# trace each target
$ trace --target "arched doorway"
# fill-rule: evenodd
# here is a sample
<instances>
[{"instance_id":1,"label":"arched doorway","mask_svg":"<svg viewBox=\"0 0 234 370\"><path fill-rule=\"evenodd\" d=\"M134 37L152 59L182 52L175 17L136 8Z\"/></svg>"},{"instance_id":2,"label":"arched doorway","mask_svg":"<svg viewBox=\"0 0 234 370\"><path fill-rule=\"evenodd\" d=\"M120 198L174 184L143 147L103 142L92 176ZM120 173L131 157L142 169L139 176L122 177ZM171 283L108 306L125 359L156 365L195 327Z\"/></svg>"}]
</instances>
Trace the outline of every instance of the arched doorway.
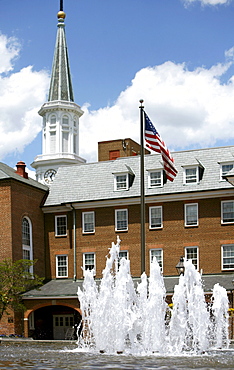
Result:
<instances>
[{"instance_id":1,"label":"arched doorway","mask_svg":"<svg viewBox=\"0 0 234 370\"><path fill-rule=\"evenodd\" d=\"M43 340L47 339L54 340L77 339L77 328L79 329L81 322L82 318L79 312L71 307L59 305L53 305L49 306L42 307L32 312L29 316L29 337L33 337L34 339Z\"/></svg>"}]
</instances>

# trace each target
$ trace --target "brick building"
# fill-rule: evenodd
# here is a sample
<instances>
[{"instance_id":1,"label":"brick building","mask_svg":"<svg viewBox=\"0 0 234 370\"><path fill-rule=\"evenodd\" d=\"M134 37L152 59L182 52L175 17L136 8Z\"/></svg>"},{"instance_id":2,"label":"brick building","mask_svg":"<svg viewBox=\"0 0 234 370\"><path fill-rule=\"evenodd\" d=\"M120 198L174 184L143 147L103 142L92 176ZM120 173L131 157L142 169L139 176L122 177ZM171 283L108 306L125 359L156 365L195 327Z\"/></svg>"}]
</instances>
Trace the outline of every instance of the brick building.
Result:
<instances>
[{"instance_id":1,"label":"brick building","mask_svg":"<svg viewBox=\"0 0 234 370\"><path fill-rule=\"evenodd\" d=\"M37 261L34 267L34 272L41 277L45 276L44 253L44 216L41 207L48 193L48 187L34 180L30 179L25 171L25 164L22 162L18 162L16 171L3 163L0 163L0 206L1 210L0 225L1 230L0 237L0 260L10 259L14 261L21 259L36 259ZM22 317L18 316L13 312L8 315L4 315L0 323L0 333L7 334L13 334L11 333L21 334L23 329L22 326Z\"/></svg>"},{"instance_id":2,"label":"brick building","mask_svg":"<svg viewBox=\"0 0 234 370\"><path fill-rule=\"evenodd\" d=\"M77 313L79 309L76 293L83 280L83 269L94 269L96 278L100 280L105 264L105 257L111 244L119 236L121 240L121 255L130 259L131 273L135 281L139 280L141 273L140 212L140 156L132 156L113 160L59 168L55 178L51 185L49 194L42 208L45 220L46 278L51 280L39 291L32 291L24 295L26 305L30 308L25 315L37 310L38 302L43 303L45 311L56 305L61 305L62 300L71 305L75 302ZM150 261L155 255L161 266L169 300L178 281L176 266L182 256L192 260L197 269L203 273L205 293L210 294L215 283L219 283L227 289L231 306L233 301L234 255L234 187L223 178L234 166L234 146L196 150L173 153L178 174L173 183L166 181L160 155L145 155L145 162L146 244L146 273L149 274Z\"/></svg>"}]
</instances>

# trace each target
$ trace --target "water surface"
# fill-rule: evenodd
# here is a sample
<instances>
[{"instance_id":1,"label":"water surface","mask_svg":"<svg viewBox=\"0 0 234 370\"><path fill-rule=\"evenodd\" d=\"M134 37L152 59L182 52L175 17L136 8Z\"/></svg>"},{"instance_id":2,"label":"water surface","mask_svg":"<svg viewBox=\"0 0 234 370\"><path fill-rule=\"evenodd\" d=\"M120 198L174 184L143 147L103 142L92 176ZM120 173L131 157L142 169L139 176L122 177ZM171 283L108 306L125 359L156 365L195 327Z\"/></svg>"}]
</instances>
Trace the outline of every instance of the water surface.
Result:
<instances>
[{"instance_id":1,"label":"water surface","mask_svg":"<svg viewBox=\"0 0 234 370\"><path fill-rule=\"evenodd\" d=\"M11 343L2 341L0 345L0 369L14 370L17 369L53 370L64 369L83 369L96 370L103 369L120 370L124 369L129 370L151 370L156 369L169 370L184 369L188 370L193 369L209 370L216 369L234 369L234 349L216 351L207 353L200 356L161 356L157 355L145 356L109 355L81 351L77 349L77 345L72 343L65 344L60 342L43 343L31 341L20 342L14 341Z\"/></svg>"}]
</instances>

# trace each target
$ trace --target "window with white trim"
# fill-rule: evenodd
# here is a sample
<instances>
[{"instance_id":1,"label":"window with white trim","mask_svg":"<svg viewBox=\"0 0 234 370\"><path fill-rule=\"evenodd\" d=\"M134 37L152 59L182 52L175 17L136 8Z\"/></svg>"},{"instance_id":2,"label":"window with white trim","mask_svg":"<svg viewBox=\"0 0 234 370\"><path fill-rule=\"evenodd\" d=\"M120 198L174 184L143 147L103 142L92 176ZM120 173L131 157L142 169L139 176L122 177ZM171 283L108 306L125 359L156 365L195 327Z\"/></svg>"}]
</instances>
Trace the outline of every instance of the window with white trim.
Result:
<instances>
[{"instance_id":1,"label":"window with white trim","mask_svg":"<svg viewBox=\"0 0 234 370\"><path fill-rule=\"evenodd\" d=\"M69 150L69 118L68 116L64 116L62 119L62 151L63 153L67 153Z\"/></svg>"},{"instance_id":2,"label":"window with white trim","mask_svg":"<svg viewBox=\"0 0 234 370\"><path fill-rule=\"evenodd\" d=\"M223 245L222 248L222 269L225 270L233 270L234 268L234 244L229 244L231 245Z\"/></svg>"},{"instance_id":3,"label":"window with white trim","mask_svg":"<svg viewBox=\"0 0 234 370\"><path fill-rule=\"evenodd\" d=\"M128 229L128 210L126 209L117 209L119 210L115 210L115 230L118 231L127 231Z\"/></svg>"},{"instance_id":4,"label":"window with white trim","mask_svg":"<svg viewBox=\"0 0 234 370\"><path fill-rule=\"evenodd\" d=\"M161 170L157 170L159 171L149 171L148 176L148 186L149 188L162 187L163 185L163 171Z\"/></svg>"},{"instance_id":5,"label":"window with white trim","mask_svg":"<svg viewBox=\"0 0 234 370\"><path fill-rule=\"evenodd\" d=\"M55 236L66 236L67 234L67 216L65 215L57 215L59 216L55 216Z\"/></svg>"},{"instance_id":6,"label":"window with white trim","mask_svg":"<svg viewBox=\"0 0 234 370\"><path fill-rule=\"evenodd\" d=\"M56 277L59 278L63 278L68 277L68 256L66 255L56 255Z\"/></svg>"},{"instance_id":7,"label":"window with white trim","mask_svg":"<svg viewBox=\"0 0 234 370\"><path fill-rule=\"evenodd\" d=\"M199 266L198 261L199 263L198 254L198 247L186 247L185 250L185 259L188 260L192 260L192 262L196 269L198 270Z\"/></svg>"},{"instance_id":8,"label":"window with white trim","mask_svg":"<svg viewBox=\"0 0 234 370\"><path fill-rule=\"evenodd\" d=\"M49 128L50 136L50 153L52 154L56 152L56 117L54 114L52 117L51 115Z\"/></svg>"},{"instance_id":9,"label":"window with white trim","mask_svg":"<svg viewBox=\"0 0 234 370\"><path fill-rule=\"evenodd\" d=\"M128 178L128 174L117 174L119 175L115 175L115 189L116 191L127 190L129 189Z\"/></svg>"},{"instance_id":10,"label":"window with white trim","mask_svg":"<svg viewBox=\"0 0 234 370\"><path fill-rule=\"evenodd\" d=\"M92 212L82 212L82 232L85 233L94 233L95 231L95 215L94 211L90 211Z\"/></svg>"},{"instance_id":11,"label":"window with white trim","mask_svg":"<svg viewBox=\"0 0 234 370\"><path fill-rule=\"evenodd\" d=\"M221 181L225 181L226 180L222 177L228 174L228 172L232 170L234 165L232 164L234 163L224 163L226 164L222 163L224 164L220 164L220 179Z\"/></svg>"},{"instance_id":12,"label":"window with white trim","mask_svg":"<svg viewBox=\"0 0 234 370\"><path fill-rule=\"evenodd\" d=\"M230 201L232 200L228 201L222 201L221 204L221 222L222 224L233 223L234 221L234 201Z\"/></svg>"},{"instance_id":13,"label":"window with white trim","mask_svg":"<svg viewBox=\"0 0 234 370\"><path fill-rule=\"evenodd\" d=\"M194 183L198 183L199 181L199 177L198 166L194 166L196 167L192 167L184 168L184 184Z\"/></svg>"},{"instance_id":14,"label":"window with white trim","mask_svg":"<svg viewBox=\"0 0 234 370\"><path fill-rule=\"evenodd\" d=\"M83 269L86 270L93 270L95 275L96 267L96 258L95 253L90 252L88 253L83 253Z\"/></svg>"},{"instance_id":15,"label":"window with white trim","mask_svg":"<svg viewBox=\"0 0 234 370\"><path fill-rule=\"evenodd\" d=\"M33 260L33 256L32 239L32 226L31 221L28 217L24 217L22 220L22 253L23 259L28 260ZM31 266L28 271L28 272L33 273L33 266Z\"/></svg>"},{"instance_id":16,"label":"window with white trim","mask_svg":"<svg viewBox=\"0 0 234 370\"><path fill-rule=\"evenodd\" d=\"M154 258L156 258L156 259L158 263L161 268L162 272L163 270L163 250L160 248L156 248L158 249L150 249L150 260L152 264Z\"/></svg>"},{"instance_id":17,"label":"window with white trim","mask_svg":"<svg viewBox=\"0 0 234 370\"><path fill-rule=\"evenodd\" d=\"M127 261L129 257L128 256L128 251L126 250L122 251L119 252L118 263L118 268L120 264L120 260L123 258L125 258Z\"/></svg>"},{"instance_id":18,"label":"window with white trim","mask_svg":"<svg viewBox=\"0 0 234 370\"><path fill-rule=\"evenodd\" d=\"M197 226L198 224L198 204L196 203L188 203L190 204L185 204L185 226Z\"/></svg>"},{"instance_id":19,"label":"window with white trim","mask_svg":"<svg viewBox=\"0 0 234 370\"><path fill-rule=\"evenodd\" d=\"M163 227L162 216L162 206L152 206L154 207L149 207L149 228L152 229L161 228Z\"/></svg>"}]
</instances>

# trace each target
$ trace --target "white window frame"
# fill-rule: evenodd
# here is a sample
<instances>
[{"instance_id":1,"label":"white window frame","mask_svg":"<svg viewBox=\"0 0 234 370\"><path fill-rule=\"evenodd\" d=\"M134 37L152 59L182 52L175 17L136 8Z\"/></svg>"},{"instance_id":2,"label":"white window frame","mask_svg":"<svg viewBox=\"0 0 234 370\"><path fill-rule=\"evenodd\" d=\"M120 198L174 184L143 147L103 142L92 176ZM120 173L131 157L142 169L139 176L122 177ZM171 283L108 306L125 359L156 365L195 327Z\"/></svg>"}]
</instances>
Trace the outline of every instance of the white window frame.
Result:
<instances>
[{"instance_id":1,"label":"white window frame","mask_svg":"<svg viewBox=\"0 0 234 370\"><path fill-rule=\"evenodd\" d=\"M185 220L184 220L186 228L187 227L195 227L199 225L198 210L198 203L186 203L185 205L184 203L184 208ZM188 211L187 209L192 206L196 206L196 223L191 224L189 223L188 222Z\"/></svg>"},{"instance_id":2,"label":"white window frame","mask_svg":"<svg viewBox=\"0 0 234 370\"><path fill-rule=\"evenodd\" d=\"M127 173L119 173L114 175L114 190L117 191L124 191L129 190L129 174ZM119 178L121 177L124 177L125 179L125 181L123 180L119 182L118 179ZM122 187L119 185L124 184L126 185Z\"/></svg>"},{"instance_id":3,"label":"white window frame","mask_svg":"<svg viewBox=\"0 0 234 370\"><path fill-rule=\"evenodd\" d=\"M120 260L123 258L127 259L128 261L129 257L129 251L127 250L121 250L119 251L118 262L118 268L120 265Z\"/></svg>"},{"instance_id":4,"label":"white window frame","mask_svg":"<svg viewBox=\"0 0 234 370\"><path fill-rule=\"evenodd\" d=\"M159 229L163 228L163 213L162 206L152 206L150 207L149 208L149 229ZM160 210L160 215L161 221L160 226L152 226L152 210L154 209L156 209Z\"/></svg>"},{"instance_id":5,"label":"white window frame","mask_svg":"<svg viewBox=\"0 0 234 370\"><path fill-rule=\"evenodd\" d=\"M55 235L56 237L60 237L67 236L67 215L56 215L55 218ZM66 233L64 234L58 234L58 219L60 219L61 218L65 218L66 220Z\"/></svg>"},{"instance_id":6,"label":"white window frame","mask_svg":"<svg viewBox=\"0 0 234 370\"><path fill-rule=\"evenodd\" d=\"M87 265L86 265L86 261L85 256L88 255L93 255L94 262L94 266L93 269L89 269L92 270L93 270L94 277L96 274L96 253L94 252L87 252L83 253L83 271L87 270L86 266L89 266Z\"/></svg>"},{"instance_id":7,"label":"white window frame","mask_svg":"<svg viewBox=\"0 0 234 370\"><path fill-rule=\"evenodd\" d=\"M163 170L152 170L148 172L148 187L150 188L163 187ZM160 182L156 183L154 183L154 179L152 179L152 175L154 174L156 173L160 174Z\"/></svg>"},{"instance_id":8,"label":"white window frame","mask_svg":"<svg viewBox=\"0 0 234 370\"><path fill-rule=\"evenodd\" d=\"M128 209L116 209L115 212L115 231L119 232L122 231L128 231ZM126 221L126 228L118 228L118 221L119 223L118 217L118 213L120 212L125 212L126 214L126 218L122 221Z\"/></svg>"},{"instance_id":9,"label":"white window frame","mask_svg":"<svg viewBox=\"0 0 234 370\"><path fill-rule=\"evenodd\" d=\"M162 273L163 271L163 249L161 248L152 248L152 250L151 248L149 252L150 254L150 264L152 263L153 259L153 257L157 257L156 258L160 266ZM160 257L159 259L157 255L153 255L155 250L155 252L160 252Z\"/></svg>"},{"instance_id":10,"label":"white window frame","mask_svg":"<svg viewBox=\"0 0 234 370\"><path fill-rule=\"evenodd\" d=\"M85 234L91 234L95 233L95 212L93 211L90 211L86 212L82 212L82 233ZM92 222L85 222L85 216L89 216L88 215L92 216ZM86 230L86 224L92 224L93 226L92 230Z\"/></svg>"},{"instance_id":11,"label":"white window frame","mask_svg":"<svg viewBox=\"0 0 234 370\"><path fill-rule=\"evenodd\" d=\"M60 255L56 255L56 278L68 278L68 255L66 254L58 254ZM64 265L66 268L66 274L64 275L60 275L59 272L59 257L65 257L66 264Z\"/></svg>"},{"instance_id":12,"label":"white window frame","mask_svg":"<svg viewBox=\"0 0 234 370\"><path fill-rule=\"evenodd\" d=\"M234 222L234 218L233 216L233 221L225 221L224 216L224 211L223 209L224 203L233 203L233 211L234 209L234 200L228 200L226 201L221 201L221 224L233 224Z\"/></svg>"},{"instance_id":13,"label":"white window frame","mask_svg":"<svg viewBox=\"0 0 234 370\"><path fill-rule=\"evenodd\" d=\"M234 244L224 244L226 245L222 245L221 250L221 269L227 271L234 270ZM223 267L225 266L224 262L224 258L231 258L233 260L233 264L232 262L233 267L229 268L231 267ZM229 257L227 256L224 257L224 248L226 247L231 247L233 248L233 252L231 252L231 255Z\"/></svg>"},{"instance_id":14,"label":"white window frame","mask_svg":"<svg viewBox=\"0 0 234 370\"><path fill-rule=\"evenodd\" d=\"M199 248L196 246L187 246L189 247L185 247L185 260L191 259L197 271L198 269L199 271ZM192 250L190 249L196 249L196 258L188 258L188 250ZM196 261L196 263L193 262Z\"/></svg>"},{"instance_id":15,"label":"white window frame","mask_svg":"<svg viewBox=\"0 0 234 370\"><path fill-rule=\"evenodd\" d=\"M199 183L199 171L198 166L187 166L189 167L184 167L183 176L183 183L186 185L191 184L195 184ZM194 176L192 175L189 176L187 173L188 170L195 170L196 172L196 174Z\"/></svg>"},{"instance_id":16,"label":"white window frame","mask_svg":"<svg viewBox=\"0 0 234 370\"><path fill-rule=\"evenodd\" d=\"M225 175L233 168L234 168L234 162L228 162L226 163L220 163L220 181L227 181L222 177ZM224 167L223 169L224 166L233 166L228 170L224 171Z\"/></svg>"},{"instance_id":17,"label":"white window frame","mask_svg":"<svg viewBox=\"0 0 234 370\"><path fill-rule=\"evenodd\" d=\"M33 258L33 249L32 232L32 224L30 218L26 216L25 215L22 219L22 228L23 226L23 222L24 218L28 223L29 229L29 244L24 244L23 241L23 229L22 232L22 248L23 260L24 258L24 251L26 251L29 255L29 259L27 257L27 260L31 260L32 262ZM29 271L32 275L33 271L33 266L30 266Z\"/></svg>"}]
</instances>

